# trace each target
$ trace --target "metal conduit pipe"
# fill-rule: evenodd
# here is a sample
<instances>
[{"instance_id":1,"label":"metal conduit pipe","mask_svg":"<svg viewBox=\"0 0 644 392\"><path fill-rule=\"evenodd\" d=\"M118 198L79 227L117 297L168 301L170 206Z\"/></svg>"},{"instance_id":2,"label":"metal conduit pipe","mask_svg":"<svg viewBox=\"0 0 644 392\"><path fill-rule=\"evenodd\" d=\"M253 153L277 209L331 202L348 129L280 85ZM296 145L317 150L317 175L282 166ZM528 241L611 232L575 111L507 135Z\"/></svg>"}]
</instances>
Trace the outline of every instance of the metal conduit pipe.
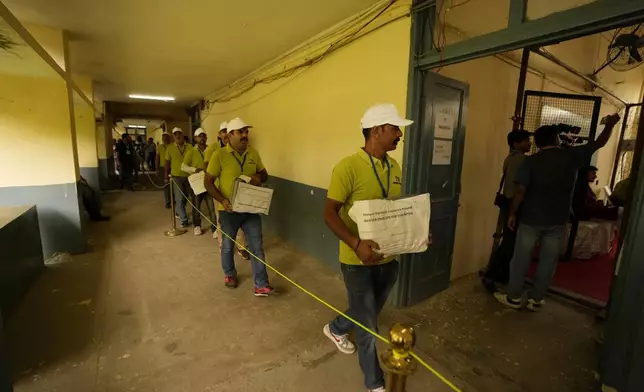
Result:
<instances>
[{"instance_id":1,"label":"metal conduit pipe","mask_svg":"<svg viewBox=\"0 0 644 392\"><path fill-rule=\"evenodd\" d=\"M565 63L553 55L542 48L538 48L533 50L533 52L541 56L562 67L568 71L583 79L597 88L601 90L615 99L621 103L625 107L629 104L611 91L600 84L596 81L586 75L582 74L571 66Z\"/></svg>"}]
</instances>

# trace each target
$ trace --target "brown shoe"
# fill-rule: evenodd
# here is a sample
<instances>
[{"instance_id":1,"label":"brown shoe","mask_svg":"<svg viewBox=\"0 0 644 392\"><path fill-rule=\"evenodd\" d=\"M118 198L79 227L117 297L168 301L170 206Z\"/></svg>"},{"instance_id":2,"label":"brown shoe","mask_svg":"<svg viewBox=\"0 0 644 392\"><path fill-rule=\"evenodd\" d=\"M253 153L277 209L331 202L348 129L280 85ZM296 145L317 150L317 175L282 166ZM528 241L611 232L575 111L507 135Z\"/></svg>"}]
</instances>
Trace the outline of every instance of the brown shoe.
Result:
<instances>
[{"instance_id":1,"label":"brown shoe","mask_svg":"<svg viewBox=\"0 0 644 392\"><path fill-rule=\"evenodd\" d=\"M250 260L250 256L249 252L243 249L238 249L237 252L244 260Z\"/></svg>"}]
</instances>

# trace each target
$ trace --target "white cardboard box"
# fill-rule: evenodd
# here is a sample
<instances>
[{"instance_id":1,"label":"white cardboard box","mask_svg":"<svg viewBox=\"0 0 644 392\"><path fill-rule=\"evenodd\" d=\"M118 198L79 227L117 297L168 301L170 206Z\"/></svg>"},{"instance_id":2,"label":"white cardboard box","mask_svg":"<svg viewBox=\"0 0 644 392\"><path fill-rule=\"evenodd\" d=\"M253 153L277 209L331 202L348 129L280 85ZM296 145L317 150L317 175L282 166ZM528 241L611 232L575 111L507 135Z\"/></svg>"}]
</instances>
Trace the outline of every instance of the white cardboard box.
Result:
<instances>
[{"instance_id":1,"label":"white cardboard box","mask_svg":"<svg viewBox=\"0 0 644 392\"><path fill-rule=\"evenodd\" d=\"M360 240L373 240L379 245L380 251L385 257L409 253L420 253L426 251L428 246L431 206L429 193L395 200L380 199L355 202L348 214L356 223L358 227Z\"/></svg>"},{"instance_id":2,"label":"white cardboard box","mask_svg":"<svg viewBox=\"0 0 644 392\"><path fill-rule=\"evenodd\" d=\"M234 182L231 200L233 211L243 213L251 213L268 215L273 194L273 190L269 188L255 186L238 179Z\"/></svg>"}]
</instances>

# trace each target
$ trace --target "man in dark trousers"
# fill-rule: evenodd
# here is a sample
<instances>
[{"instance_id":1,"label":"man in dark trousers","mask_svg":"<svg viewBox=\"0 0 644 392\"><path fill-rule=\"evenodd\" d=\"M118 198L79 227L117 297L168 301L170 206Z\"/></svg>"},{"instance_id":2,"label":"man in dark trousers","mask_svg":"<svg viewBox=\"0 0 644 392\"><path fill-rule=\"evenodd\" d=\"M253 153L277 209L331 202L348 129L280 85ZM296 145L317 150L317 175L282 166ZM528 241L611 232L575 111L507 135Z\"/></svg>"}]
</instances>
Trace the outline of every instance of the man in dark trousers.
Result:
<instances>
[{"instance_id":1,"label":"man in dark trousers","mask_svg":"<svg viewBox=\"0 0 644 392\"><path fill-rule=\"evenodd\" d=\"M393 256L385 258L378 252L379 246L373 241L359 238L357 225L347 213L356 201L393 198L400 196L402 191L402 172L400 164L387 153L396 149L403 135L400 127L410 126L413 121L402 118L393 104L379 104L368 109L361 121L365 144L352 155L340 161L333 170L324 209L324 221L340 240L339 257L349 303L348 315L371 330L378 331L378 317L397 278L399 265ZM379 364L375 338L343 316L339 316L323 327L323 334L331 340L342 354L353 354L357 349L347 336L353 330L356 340L359 363L363 373L366 389L371 392L385 392L384 376Z\"/></svg>"},{"instance_id":2,"label":"man in dark trousers","mask_svg":"<svg viewBox=\"0 0 644 392\"><path fill-rule=\"evenodd\" d=\"M496 250L491 260L483 278L483 284L488 291L492 293L496 290L496 284L507 284L509 277L509 265L513 254L516 238L516 232L507 227L511 203L514 196L516 174L531 148L530 133L524 130L513 130L507 134L507 141L511 150L508 156L504 159L502 178L496 202L500 210L501 219L504 223L502 241Z\"/></svg>"},{"instance_id":3,"label":"man in dark trousers","mask_svg":"<svg viewBox=\"0 0 644 392\"><path fill-rule=\"evenodd\" d=\"M132 191L134 190L133 185L133 178L132 178L135 167L136 154L130 134L124 133L122 136L122 140L117 143L116 148L116 153L119 169L121 182L120 187L121 189L126 188Z\"/></svg>"},{"instance_id":4,"label":"man in dark trousers","mask_svg":"<svg viewBox=\"0 0 644 392\"><path fill-rule=\"evenodd\" d=\"M561 148L559 134L566 131L565 125L550 125L540 127L535 133L535 143L539 149L538 153L526 158L519 171L515 180L516 186L507 226L512 230L518 229L516 244L510 268L510 278L506 292L498 292L494 294L496 299L504 305L516 309L523 307L523 292L524 282L532 260L533 251L536 243L540 243L538 268L533 279L533 288L528 295L527 308L537 312L545 303L543 299L555 272L560 253L561 243L565 237L566 225L570 217L573 193L579 170L590 163L592 155L606 144L610 138L614 127L620 120L618 113L605 117L601 122L606 126L596 140L591 140L585 145L566 148ZM520 220L517 218L521 206Z\"/></svg>"}]
</instances>

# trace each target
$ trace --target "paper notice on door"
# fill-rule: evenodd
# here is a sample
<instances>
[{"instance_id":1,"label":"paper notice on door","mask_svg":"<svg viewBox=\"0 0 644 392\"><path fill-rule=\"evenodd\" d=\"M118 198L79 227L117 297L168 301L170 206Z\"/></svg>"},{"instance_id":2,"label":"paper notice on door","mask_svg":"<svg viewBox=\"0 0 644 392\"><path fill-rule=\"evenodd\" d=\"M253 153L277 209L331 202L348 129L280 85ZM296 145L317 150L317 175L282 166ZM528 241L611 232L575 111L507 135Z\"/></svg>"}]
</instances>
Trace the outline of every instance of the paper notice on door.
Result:
<instances>
[{"instance_id":1,"label":"paper notice on door","mask_svg":"<svg viewBox=\"0 0 644 392\"><path fill-rule=\"evenodd\" d=\"M451 165L452 149L452 141L440 140L434 140L434 144L432 160L432 165Z\"/></svg>"},{"instance_id":2,"label":"paper notice on door","mask_svg":"<svg viewBox=\"0 0 644 392\"><path fill-rule=\"evenodd\" d=\"M454 114L450 108L446 106L436 105L434 107L434 119L435 117L434 136L436 138L449 139L453 139L454 131Z\"/></svg>"}]
</instances>

